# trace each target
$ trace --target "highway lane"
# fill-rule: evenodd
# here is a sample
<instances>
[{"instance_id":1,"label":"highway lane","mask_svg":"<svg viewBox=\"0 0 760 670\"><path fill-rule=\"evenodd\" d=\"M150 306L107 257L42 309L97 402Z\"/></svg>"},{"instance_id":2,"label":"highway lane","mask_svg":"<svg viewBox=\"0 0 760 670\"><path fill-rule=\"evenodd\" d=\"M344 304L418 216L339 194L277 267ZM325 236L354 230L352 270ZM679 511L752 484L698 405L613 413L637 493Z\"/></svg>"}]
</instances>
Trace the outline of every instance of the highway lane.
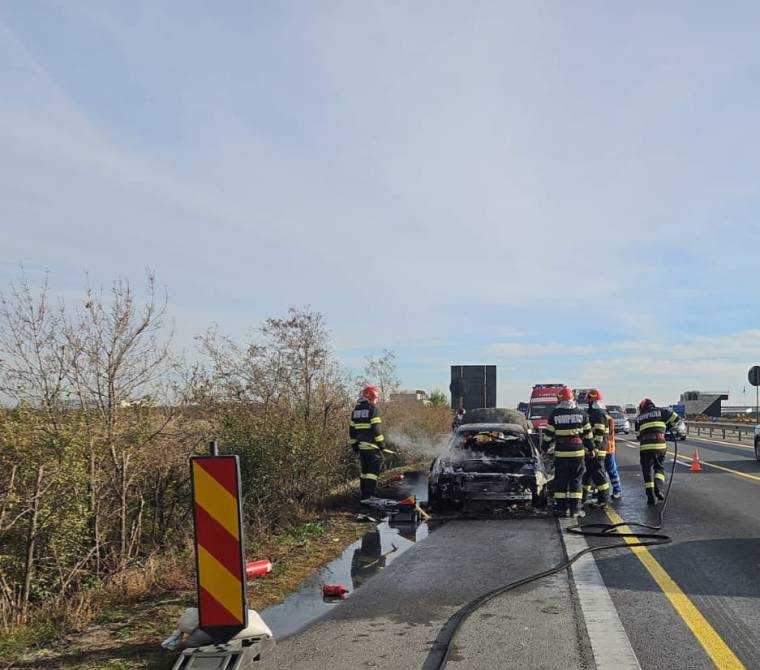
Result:
<instances>
[{"instance_id":1,"label":"highway lane","mask_svg":"<svg viewBox=\"0 0 760 670\"><path fill-rule=\"evenodd\" d=\"M705 465L702 473L691 473L686 465L678 465L666 519L666 532L674 537L673 544L649 549L650 553L704 618L706 625L696 624L692 631L648 571L630 551L598 556L597 564L643 668L679 667L698 668L714 667L727 648L746 667L760 667L760 486L760 463L755 462L753 450L742 446L688 440L678 444L687 464L694 449L698 449L703 460L725 469ZM638 447L632 442L619 440L618 455L625 490L623 502L615 510L626 520L653 520L653 511L646 507L638 461ZM711 645L710 627L720 642ZM587 521L607 520L594 513Z\"/></svg>"},{"instance_id":2,"label":"highway lane","mask_svg":"<svg viewBox=\"0 0 760 670\"><path fill-rule=\"evenodd\" d=\"M760 667L760 466L747 446L690 440L678 444L685 465L678 465L664 530L674 537L672 545L650 548L644 557L626 548L596 555L596 564L639 663L644 670L662 668ZM394 562L324 618L299 635L284 641L262 668L354 668L359 667L422 668L440 627L461 604L496 585L551 566L562 559L563 551L557 524L549 519L460 521L444 524ZM594 666L582 611L571 576L566 572L497 599L465 625L451 664L452 668L520 667L525 668L582 668ZM646 508L636 444L621 438L618 450L624 487L624 499L614 505L615 512L628 521L655 519L651 508ZM690 473L687 461L696 447L706 464L702 473ZM608 521L607 515L594 511L586 521Z\"/></svg>"}]
</instances>

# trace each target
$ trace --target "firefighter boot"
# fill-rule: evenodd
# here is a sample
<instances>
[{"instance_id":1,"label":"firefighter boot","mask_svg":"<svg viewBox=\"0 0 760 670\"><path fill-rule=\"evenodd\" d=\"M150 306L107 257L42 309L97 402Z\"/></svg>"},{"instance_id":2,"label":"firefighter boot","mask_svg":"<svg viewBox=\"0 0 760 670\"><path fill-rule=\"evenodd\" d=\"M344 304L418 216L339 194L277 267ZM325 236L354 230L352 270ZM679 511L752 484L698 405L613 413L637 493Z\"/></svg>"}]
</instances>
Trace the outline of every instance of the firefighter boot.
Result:
<instances>
[{"instance_id":1,"label":"firefighter boot","mask_svg":"<svg viewBox=\"0 0 760 670\"><path fill-rule=\"evenodd\" d=\"M660 491L659 487L655 486L654 489L654 495L657 501L661 501L660 502L665 500L665 498L664 494Z\"/></svg>"},{"instance_id":2,"label":"firefighter boot","mask_svg":"<svg viewBox=\"0 0 760 670\"><path fill-rule=\"evenodd\" d=\"M647 505L652 506L654 506L656 503L655 497L653 492L651 488L646 490L647 501Z\"/></svg>"}]
</instances>

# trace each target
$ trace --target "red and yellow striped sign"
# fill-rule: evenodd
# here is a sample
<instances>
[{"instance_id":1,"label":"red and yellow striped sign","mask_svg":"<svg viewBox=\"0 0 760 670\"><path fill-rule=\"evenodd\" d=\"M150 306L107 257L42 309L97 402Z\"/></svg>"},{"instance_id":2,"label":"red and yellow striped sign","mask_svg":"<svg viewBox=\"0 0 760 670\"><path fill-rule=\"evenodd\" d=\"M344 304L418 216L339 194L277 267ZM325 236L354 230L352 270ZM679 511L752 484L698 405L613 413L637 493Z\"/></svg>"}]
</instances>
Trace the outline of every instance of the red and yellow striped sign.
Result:
<instances>
[{"instance_id":1,"label":"red and yellow striped sign","mask_svg":"<svg viewBox=\"0 0 760 670\"><path fill-rule=\"evenodd\" d=\"M198 599L200 627L218 642L227 641L247 626L246 579L244 570L239 465L237 456L202 456L191 458L197 573Z\"/></svg>"}]
</instances>

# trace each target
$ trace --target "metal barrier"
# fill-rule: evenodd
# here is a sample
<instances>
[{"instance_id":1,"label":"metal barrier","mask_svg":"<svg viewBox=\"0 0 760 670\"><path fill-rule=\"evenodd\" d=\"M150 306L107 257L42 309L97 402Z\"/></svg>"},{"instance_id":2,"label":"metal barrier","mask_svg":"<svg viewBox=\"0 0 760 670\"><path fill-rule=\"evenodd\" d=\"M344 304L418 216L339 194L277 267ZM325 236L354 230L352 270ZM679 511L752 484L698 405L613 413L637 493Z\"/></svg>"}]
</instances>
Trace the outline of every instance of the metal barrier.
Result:
<instances>
[{"instance_id":1,"label":"metal barrier","mask_svg":"<svg viewBox=\"0 0 760 670\"><path fill-rule=\"evenodd\" d=\"M699 436L704 435L711 437L719 435L725 440L727 436L735 436L740 442L742 439L742 435L751 439L755 436L755 423L734 423L734 424L719 422L706 422L686 421L687 435L695 435Z\"/></svg>"}]
</instances>

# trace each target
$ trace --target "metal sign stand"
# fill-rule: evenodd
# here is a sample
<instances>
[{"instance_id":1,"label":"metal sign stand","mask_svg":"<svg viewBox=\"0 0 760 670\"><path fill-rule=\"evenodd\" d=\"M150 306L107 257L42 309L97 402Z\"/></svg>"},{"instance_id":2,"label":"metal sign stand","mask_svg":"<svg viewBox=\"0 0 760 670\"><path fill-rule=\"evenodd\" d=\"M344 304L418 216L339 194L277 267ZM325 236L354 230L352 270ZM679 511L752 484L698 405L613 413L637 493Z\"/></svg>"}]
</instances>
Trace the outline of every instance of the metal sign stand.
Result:
<instances>
[{"instance_id":1,"label":"metal sign stand","mask_svg":"<svg viewBox=\"0 0 760 670\"><path fill-rule=\"evenodd\" d=\"M255 665L275 644L269 636L257 634L245 635L250 623L246 595L247 579L243 557L244 545L241 499L239 456L219 456L217 442L211 442L209 456L198 456L190 458L195 538L199 627L189 636L188 644L193 645L184 650L174 665L172 670L255 670Z\"/></svg>"}]
</instances>

